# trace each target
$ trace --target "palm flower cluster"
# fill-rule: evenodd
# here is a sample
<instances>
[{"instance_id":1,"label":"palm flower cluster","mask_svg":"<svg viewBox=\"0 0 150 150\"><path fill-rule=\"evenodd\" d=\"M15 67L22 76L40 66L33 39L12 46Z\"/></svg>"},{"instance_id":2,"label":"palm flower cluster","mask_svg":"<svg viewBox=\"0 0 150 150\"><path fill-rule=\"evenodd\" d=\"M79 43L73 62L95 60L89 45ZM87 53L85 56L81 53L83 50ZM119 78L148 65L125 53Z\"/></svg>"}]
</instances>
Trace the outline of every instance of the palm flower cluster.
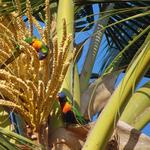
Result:
<instances>
[{"instance_id":1,"label":"palm flower cluster","mask_svg":"<svg viewBox=\"0 0 150 150\"><path fill-rule=\"evenodd\" d=\"M68 68L74 56L74 52L69 52L70 43L72 42L72 36L67 34L66 27L66 23L64 19L63 23L63 36L60 44L58 44L57 37L55 30L55 20L50 16L49 0L46 0L45 4L46 18L45 28L43 29L40 25L38 21L32 16L31 6L29 0L26 1L26 14L29 23L29 27L26 26L22 18L21 11L21 5L19 1L20 0L16 0L17 11L5 16L4 15L0 17L0 77L0 105L5 106L15 111L20 114L25 121L34 131L38 131L42 125L46 122L49 115L52 110L54 102L63 82L65 76ZM46 45L47 49L48 49L46 58L40 61L37 51L26 39L33 37L33 27L37 29L41 37L38 41L41 41L42 44ZM12 58L15 59L9 63L5 63ZM18 53L18 57L16 57L15 53Z\"/></svg>"}]
</instances>

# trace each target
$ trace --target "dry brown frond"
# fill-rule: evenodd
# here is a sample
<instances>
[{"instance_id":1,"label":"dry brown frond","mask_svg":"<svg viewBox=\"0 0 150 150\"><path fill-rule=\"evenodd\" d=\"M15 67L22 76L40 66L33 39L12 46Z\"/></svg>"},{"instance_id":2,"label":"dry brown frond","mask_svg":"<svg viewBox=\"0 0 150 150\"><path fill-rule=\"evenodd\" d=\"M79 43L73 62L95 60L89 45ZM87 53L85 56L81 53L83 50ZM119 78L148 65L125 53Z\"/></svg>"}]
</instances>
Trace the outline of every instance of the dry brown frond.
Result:
<instances>
[{"instance_id":1,"label":"dry brown frond","mask_svg":"<svg viewBox=\"0 0 150 150\"><path fill-rule=\"evenodd\" d=\"M15 21L15 28L14 28L17 32L17 40L16 38L17 42L19 38L19 40L26 38L24 37L28 37L30 32L27 30L27 28L24 23L22 19L22 17L20 17L16 16L14 23Z\"/></svg>"},{"instance_id":2,"label":"dry brown frond","mask_svg":"<svg viewBox=\"0 0 150 150\"><path fill-rule=\"evenodd\" d=\"M20 44L21 46L22 44L22 49L28 58L28 62L25 63L28 64L28 69L27 67L28 71L28 79L38 81L39 77L39 73L40 63L38 57L38 55L35 49L27 43L25 41L21 41Z\"/></svg>"},{"instance_id":3,"label":"dry brown frond","mask_svg":"<svg viewBox=\"0 0 150 150\"><path fill-rule=\"evenodd\" d=\"M6 36L12 39L14 39L14 34L5 26L1 23L0 24L0 34L1 36L8 35Z\"/></svg>"},{"instance_id":4,"label":"dry brown frond","mask_svg":"<svg viewBox=\"0 0 150 150\"><path fill-rule=\"evenodd\" d=\"M0 50L0 64L6 61L10 56L9 54L1 49Z\"/></svg>"},{"instance_id":5,"label":"dry brown frond","mask_svg":"<svg viewBox=\"0 0 150 150\"><path fill-rule=\"evenodd\" d=\"M15 103L2 99L0 99L0 105L2 106L6 106L10 108L17 109L21 109L21 106L15 104Z\"/></svg>"},{"instance_id":6,"label":"dry brown frond","mask_svg":"<svg viewBox=\"0 0 150 150\"><path fill-rule=\"evenodd\" d=\"M8 87L4 85L0 85L0 93L1 97L9 99L11 101L16 102L16 98L17 98L12 92L9 88L8 90Z\"/></svg>"},{"instance_id":7,"label":"dry brown frond","mask_svg":"<svg viewBox=\"0 0 150 150\"><path fill-rule=\"evenodd\" d=\"M16 39L17 37L17 30L15 30L16 26L15 22L16 24L16 22L12 16L11 14L9 15L0 16L0 22L5 26L12 32L13 32L13 33L15 37Z\"/></svg>"},{"instance_id":8,"label":"dry brown frond","mask_svg":"<svg viewBox=\"0 0 150 150\"><path fill-rule=\"evenodd\" d=\"M60 46L61 47L63 47L67 37L67 29L66 31L67 28L66 21L67 20L63 19L63 33L62 40Z\"/></svg>"},{"instance_id":9,"label":"dry brown frond","mask_svg":"<svg viewBox=\"0 0 150 150\"><path fill-rule=\"evenodd\" d=\"M58 45L58 39L56 37L53 42L54 44L53 43L54 54L54 58L53 59L55 67L57 65L58 57L59 50Z\"/></svg>"},{"instance_id":10,"label":"dry brown frond","mask_svg":"<svg viewBox=\"0 0 150 150\"><path fill-rule=\"evenodd\" d=\"M22 11L20 0L15 0L17 10L19 15L21 15Z\"/></svg>"},{"instance_id":11,"label":"dry brown frond","mask_svg":"<svg viewBox=\"0 0 150 150\"><path fill-rule=\"evenodd\" d=\"M69 35L66 40L63 47L64 51L63 60L65 62L67 58L69 51L70 51L69 48L72 42L72 35Z\"/></svg>"},{"instance_id":12,"label":"dry brown frond","mask_svg":"<svg viewBox=\"0 0 150 150\"><path fill-rule=\"evenodd\" d=\"M22 14L21 16L22 12L21 4L20 0L15 0L17 11L17 13L14 13L14 17L12 17L16 19L16 23L18 27L19 30L16 31L20 32L20 33L22 37L25 33L23 35L22 28L25 32L26 30L25 31L26 28L22 18ZM19 39L19 34L18 37Z\"/></svg>"},{"instance_id":13,"label":"dry brown frond","mask_svg":"<svg viewBox=\"0 0 150 150\"><path fill-rule=\"evenodd\" d=\"M30 34L29 36L31 37L33 34L33 25L32 14L32 10L30 2L30 0L26 0L26 14L29 22Z\"/></svg>"}]
</instances>

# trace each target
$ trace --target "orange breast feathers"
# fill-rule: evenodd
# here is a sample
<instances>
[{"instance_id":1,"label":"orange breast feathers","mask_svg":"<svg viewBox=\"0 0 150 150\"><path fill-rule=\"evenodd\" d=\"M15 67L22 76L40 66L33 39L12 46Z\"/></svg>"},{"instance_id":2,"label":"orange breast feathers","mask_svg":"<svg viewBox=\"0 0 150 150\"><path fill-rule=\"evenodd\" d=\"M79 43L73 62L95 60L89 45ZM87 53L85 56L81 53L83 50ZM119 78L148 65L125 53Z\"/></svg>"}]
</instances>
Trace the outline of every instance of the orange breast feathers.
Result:
<instances>
[{"instance_id":1,"label":"orange breast feathers","mask_svg":"<svg viewBox=\"0 0 150 150\"><path fill-rule=\"evenodd\" d=\"M64 106L62 111L64 112L62 113L66 113L72 109L71 103L70 105L67 101Z\"/></svg>"},{"instance_id":2,"label":"orange breast feathers","mask_svg":"<svg viewBox=\"0 0 150 150\"><path fill-rule=\"evenodd\" d=\"M36 50L39 50L42 46L42 42L36 39L34 39L32 45Z\"/></svg>"}]
</instances>

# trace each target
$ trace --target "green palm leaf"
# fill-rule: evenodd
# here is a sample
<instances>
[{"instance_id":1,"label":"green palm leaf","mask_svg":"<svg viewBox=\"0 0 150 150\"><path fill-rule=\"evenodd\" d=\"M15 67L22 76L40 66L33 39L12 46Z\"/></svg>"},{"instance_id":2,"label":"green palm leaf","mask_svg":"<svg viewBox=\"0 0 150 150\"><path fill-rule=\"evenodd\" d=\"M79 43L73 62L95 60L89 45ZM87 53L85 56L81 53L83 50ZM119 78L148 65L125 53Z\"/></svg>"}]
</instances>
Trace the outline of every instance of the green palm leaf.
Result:
<instances>
[{"instance_id":1,"label":"green palm leaf","mask_svg":"<svg viewBox=\"0 0 150 150\"><path fill-rule=\"evenodd\" d=\"M31 140L27 138L17 134L6 129L0 127L0 135L1 133L0 140L0 145L8 150L17 150L21 148L18 148L22 146L20 145L23 145L28 148L33 149L39 149L44 148L41 145L37 144Z\"/></svg>"}]
</instances>

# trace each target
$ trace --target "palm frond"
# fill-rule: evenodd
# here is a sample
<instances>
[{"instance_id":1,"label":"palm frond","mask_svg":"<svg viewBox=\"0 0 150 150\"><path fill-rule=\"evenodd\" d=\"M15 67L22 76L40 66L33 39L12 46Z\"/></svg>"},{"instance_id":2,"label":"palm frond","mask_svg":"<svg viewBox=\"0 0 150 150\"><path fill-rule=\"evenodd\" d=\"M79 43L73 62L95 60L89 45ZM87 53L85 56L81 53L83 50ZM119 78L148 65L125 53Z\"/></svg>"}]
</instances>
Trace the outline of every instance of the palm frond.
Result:
<instances>
[{"instance_id":1,"label":"palm frond","mask_svg":"<svg viewBox=\"0 0 150 150\"><path fill-rule=\"evenodd\" d=\"M0 140L1 146L5 146L3 147L7 149L18 150L22 148L20 147L24 145L26 148L26 149L30 148L31 149L38 149L40 150L42 147L42 149L44 148L40 145L27 138L17 134L8 130L4 129L0 127L0 135L1 133ZM10 140L11 139L13 140Z\"/></svg>"}]
</instances>

